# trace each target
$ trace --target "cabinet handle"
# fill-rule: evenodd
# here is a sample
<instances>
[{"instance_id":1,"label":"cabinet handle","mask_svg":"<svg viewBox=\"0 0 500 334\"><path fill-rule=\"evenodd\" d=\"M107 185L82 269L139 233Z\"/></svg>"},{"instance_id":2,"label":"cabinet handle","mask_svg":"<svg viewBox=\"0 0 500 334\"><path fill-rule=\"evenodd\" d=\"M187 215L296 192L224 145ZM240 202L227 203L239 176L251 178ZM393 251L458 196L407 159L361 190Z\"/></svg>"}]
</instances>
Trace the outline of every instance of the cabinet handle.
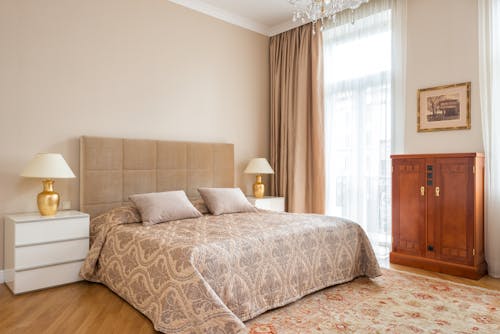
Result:
<instances>
[{"instance_id":1,"label":"cabinet handle","mask_svg":"<svg viewBox=\"0 0 500 334\"><path fill-rule=\"evenodd\" d=\"M440 197L440 187L436 187L435 190L435 195L436 197Z\"/></svg>"},{"instance_id":2,"label":"cabinet handle","mask_svg":"<svg viewBox=\"0 0 500 334\"><path fill-rule=\"evenodd\" d=\"M421 196L425 196L425 187L423 186L421 186L420 189Z\"/></svg>"}]
</instances>

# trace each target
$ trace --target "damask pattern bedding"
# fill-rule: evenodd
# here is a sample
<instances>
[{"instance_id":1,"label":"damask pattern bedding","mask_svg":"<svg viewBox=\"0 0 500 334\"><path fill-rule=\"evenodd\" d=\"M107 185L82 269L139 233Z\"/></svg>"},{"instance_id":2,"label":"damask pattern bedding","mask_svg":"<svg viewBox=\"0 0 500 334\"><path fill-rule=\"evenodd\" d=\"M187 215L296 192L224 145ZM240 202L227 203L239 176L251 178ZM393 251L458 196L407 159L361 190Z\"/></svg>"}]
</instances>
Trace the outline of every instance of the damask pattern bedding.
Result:
<instances>
[{"instance_id":1,"label":"damask pattern bedding","mask_svg":"<svg viewBox=\"0 0 500 334\"><path fill-rule=\"evenodd\" d=\"M81 270L81 276L87 280L103 283L150 319L156 329L165 333L216 333L225 334L245 332L244 322L270 309L284 305L325 287L349 281L359 276L377 277L381 272L371 246L363 230L356 223L328 216L283 213L264 211L217 216L207 215L197 218L169 222L152 226L142 226L136 208L122 206L94 219L91 224L91 250Z\"/></svg>"}]
</instances>

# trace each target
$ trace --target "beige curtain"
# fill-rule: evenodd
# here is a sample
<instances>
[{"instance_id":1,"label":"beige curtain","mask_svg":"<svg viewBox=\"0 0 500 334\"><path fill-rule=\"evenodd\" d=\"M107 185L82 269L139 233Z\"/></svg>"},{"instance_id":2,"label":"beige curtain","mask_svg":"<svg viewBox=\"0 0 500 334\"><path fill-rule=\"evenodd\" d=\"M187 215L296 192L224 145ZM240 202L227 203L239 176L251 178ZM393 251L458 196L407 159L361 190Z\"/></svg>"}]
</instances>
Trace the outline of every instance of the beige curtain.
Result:
<instances>
[{"instance_id":1,"label":"beige curtain","mask_svg":"<svg viewBox=\"0 0 500 334\"><path fill-rule=\"evenodd\" d=\"M325 201L325 189L323 99L322 38L319 28L314 35L312 24L308 24L272 37L270 41L271 118L270 123L270 160L275 173L271 180L271 193L276 196L285 196L287 200L287 210L291 212L324 213Z\"/></svg>"}]
</instances>

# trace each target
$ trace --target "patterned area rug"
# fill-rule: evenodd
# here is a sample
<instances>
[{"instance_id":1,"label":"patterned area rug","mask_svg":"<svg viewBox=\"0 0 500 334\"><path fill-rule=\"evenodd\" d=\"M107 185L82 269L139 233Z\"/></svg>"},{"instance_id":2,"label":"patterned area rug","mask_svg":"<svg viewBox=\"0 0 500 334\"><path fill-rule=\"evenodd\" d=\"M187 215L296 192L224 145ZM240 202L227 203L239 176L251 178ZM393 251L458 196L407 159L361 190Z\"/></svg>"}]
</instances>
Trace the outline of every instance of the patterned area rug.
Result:
<instances>
[{"instance_id":1,"label":"patterned area rug","mask_svg":"<svg viewBox=\"0 0 500 334\"><path fill-rule=\"evenodd\" d=\"M247 326L250 330L250 334L300 334L335 333L493 333L500 333L500 292L466 286L450 282L392 270L383 270L383 276L374 279L360 278L352 282L325 289L284 307L268 312L248 322Z\"/></svg>"}]
</instances>

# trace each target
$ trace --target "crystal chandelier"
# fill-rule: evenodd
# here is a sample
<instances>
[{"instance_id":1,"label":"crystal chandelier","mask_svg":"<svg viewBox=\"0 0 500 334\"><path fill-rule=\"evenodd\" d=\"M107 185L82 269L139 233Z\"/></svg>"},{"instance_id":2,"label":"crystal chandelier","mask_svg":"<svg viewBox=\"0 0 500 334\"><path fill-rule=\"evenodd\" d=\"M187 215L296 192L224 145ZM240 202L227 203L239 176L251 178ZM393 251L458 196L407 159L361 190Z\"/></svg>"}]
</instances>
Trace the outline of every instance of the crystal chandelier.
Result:
<instances>
[{"instance_id":1,"label":"crystal chandelier","mask_svg":"<svg viewBox=\"0 0 500 334\"><path fill-rule=\"evenodd\" d=\"M289 3L294 6L293 19L294 22L301 21L304 23L307 21L311 21L316 24L317 20L321 22L321 28L322 30L326 19L335 22L336 14L344 10L349 9L353 11L361 5L368 2L370 0L288 0ZM315 27L314 23L313 27Z\"/></svg>"}]
</instances>

